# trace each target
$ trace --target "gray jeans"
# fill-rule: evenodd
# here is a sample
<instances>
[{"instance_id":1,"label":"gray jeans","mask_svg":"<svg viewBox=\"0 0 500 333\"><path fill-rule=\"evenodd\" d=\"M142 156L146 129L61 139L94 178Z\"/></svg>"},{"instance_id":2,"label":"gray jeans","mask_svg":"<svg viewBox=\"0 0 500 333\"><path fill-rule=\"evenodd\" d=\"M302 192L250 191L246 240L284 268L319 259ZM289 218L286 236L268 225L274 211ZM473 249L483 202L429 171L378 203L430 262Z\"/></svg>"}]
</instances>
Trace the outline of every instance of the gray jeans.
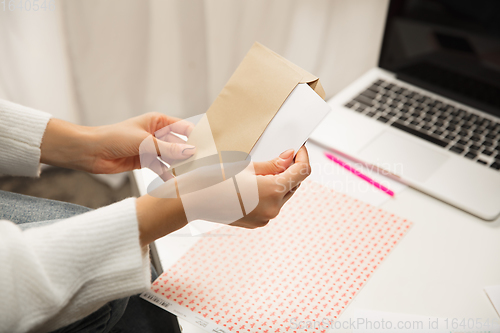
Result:
<instances>
[{"instance_id":1,"label":"gray jeans","mask_svg":"<svg viewBox=\"0 0 500 333\"><path fill-rule=\"evenodd\" d=\"M101 333L108 332L180 332L175 316L143 300L137 295L117 300L108 303L90 315L72 324L54 331L58 333L69 332L89 333L97 332ZM3 191L0 190L0 219L9 220L17 224L23 229L37 227L56 222L60 219L64 219L69 217L87 212L91 209L79 205L27 196ZM152 266L152 280L157 278L156 272Z\"/></svg>"}]
</instances>

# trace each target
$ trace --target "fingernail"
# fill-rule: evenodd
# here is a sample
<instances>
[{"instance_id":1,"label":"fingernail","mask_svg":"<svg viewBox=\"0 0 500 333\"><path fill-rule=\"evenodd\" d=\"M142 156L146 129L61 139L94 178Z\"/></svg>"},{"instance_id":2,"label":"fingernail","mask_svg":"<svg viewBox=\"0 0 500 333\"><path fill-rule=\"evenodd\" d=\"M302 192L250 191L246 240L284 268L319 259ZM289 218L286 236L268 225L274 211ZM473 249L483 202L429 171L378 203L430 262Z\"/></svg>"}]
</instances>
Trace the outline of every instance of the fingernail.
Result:
<instances>
[{"instance_id":1,"label":"fingernail","mask_svg":"<svg viewBox=\"0 0 500 333\"><path fill-rule=\"evenodd\" d=\"M195 148L194 146L186 145L185 146L187 147L182 150L182 155L185 156L192 156L195 152Z\"/></svg>"},{"instance_id":2,"label":"fingernail","mask_svg":"<svg viewBox=\"0 0 500 333\"><path fill-rule=\"evenodd\" d=\"M280 158L285 160L289 158L293 153L295 151L292 149L288 149L290 150L287 150L283 152L279 155Z\"/></svg>"}]
</instances>

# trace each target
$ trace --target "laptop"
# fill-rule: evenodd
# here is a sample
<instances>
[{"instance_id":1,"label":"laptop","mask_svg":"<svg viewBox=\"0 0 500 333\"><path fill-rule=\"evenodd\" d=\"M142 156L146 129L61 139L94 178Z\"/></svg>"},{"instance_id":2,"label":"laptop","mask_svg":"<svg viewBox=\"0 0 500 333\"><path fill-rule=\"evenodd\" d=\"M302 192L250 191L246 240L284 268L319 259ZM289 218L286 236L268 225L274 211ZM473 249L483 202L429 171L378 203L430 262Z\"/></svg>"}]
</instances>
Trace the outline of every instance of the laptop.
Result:
<instances>
[{"instance_id":1,"label":"laptop","mask_svg":"<svg viewBox=\"0 0 500 333\"><path fill-rule=\"evenodd\" d=\"M468 1L440 0L391 0L389 6L378 67L371 70L343 90L329 101L332 111L313 133L310 140L355 160L388 172L393 177L415 188L485 220L495 220L500 214L500 23L500 2L496 0Z\"/></svg>"}]
</instances>

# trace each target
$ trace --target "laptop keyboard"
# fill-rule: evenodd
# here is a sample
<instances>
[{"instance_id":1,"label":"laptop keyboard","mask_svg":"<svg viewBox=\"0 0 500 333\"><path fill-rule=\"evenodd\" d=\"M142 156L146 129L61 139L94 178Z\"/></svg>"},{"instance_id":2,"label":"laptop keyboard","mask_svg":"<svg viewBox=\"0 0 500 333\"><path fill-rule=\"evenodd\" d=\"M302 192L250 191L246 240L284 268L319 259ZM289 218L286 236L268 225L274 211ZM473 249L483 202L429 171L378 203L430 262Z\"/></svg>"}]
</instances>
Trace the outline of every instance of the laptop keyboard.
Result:
<instances>
[{"instance_id":1,"label":"laptop keyboard","mask_svg":"<svg viewBox=\"0 0 500 333\"><path fill-rule=\"evenodd\" d=\"M367 116L404 131L485 166L495 170L500 170L500 123L491 120L446 103L446 102L393 83L382 80L378 80L348 103L345 106Z\"/></svg>"}]
</instances>

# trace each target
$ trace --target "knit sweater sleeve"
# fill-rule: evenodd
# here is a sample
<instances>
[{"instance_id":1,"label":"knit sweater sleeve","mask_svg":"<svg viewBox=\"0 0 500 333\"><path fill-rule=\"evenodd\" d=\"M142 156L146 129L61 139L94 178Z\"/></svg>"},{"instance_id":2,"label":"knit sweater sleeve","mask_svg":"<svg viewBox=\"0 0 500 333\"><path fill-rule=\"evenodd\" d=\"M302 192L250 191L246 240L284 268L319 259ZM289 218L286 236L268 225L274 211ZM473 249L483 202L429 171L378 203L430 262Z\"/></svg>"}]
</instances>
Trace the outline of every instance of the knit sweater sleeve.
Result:
<instances>
[{"instance_id":1,"label":"knit sweater sleeve","mask_svg":"<svg viewBox=\"0 0 500 333\"><path fill-rule=\"evenodd\" d=\"M40 172L40 158L41 152L40 148L43 135L51 115L47 113L26 107L0 99L0 175L29 176L39 176Z\"/></svg>"},{"instance_id":2,"label":"knit sweater sleeve","mask_svg":"<svg viewBox=\"0 0 500 333\"><path fill-rule=\"evenodd\" d=\"M45 226L22 231L12 222L0 220L0 332L47 332L69 324L83 318L112 300L138 293L149 287L150 283L149 253L146 249L140 247L138 225L134 197L115 204ZM40 147L46 127L51 115L12 103L0 100L0 174L39 176Z\"/></svg>"},{"instance_id":3,"label":"knit sweater sleeve","mask_svg":"<svg viewBox=\"0 0 500 333\"><path fill-rule=\"evenodd\" d=\"M150 286L149 254L140 245L134 197L115 204L45 226L22 231L14 223L7 221L0 221L0 296L0 332L25 332L29 331L46 332L65 326L88 315L112 300L142 292Z\"/></svg>"}]
</instances>

